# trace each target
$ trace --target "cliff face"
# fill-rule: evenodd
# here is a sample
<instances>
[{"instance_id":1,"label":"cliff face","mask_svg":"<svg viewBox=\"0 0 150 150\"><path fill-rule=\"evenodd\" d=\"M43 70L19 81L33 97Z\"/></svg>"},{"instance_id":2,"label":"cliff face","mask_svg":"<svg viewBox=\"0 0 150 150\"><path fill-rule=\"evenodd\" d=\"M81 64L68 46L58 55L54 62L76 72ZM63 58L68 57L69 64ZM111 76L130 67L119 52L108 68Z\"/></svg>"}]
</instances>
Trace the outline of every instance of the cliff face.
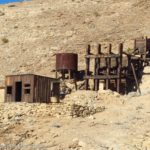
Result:
<instances>
[{"instance_id":1,"label":"cliff face","mask_svg":"<svg viewBox=\"0 0 150 150\"><path fill-rule=\"evenodd\" d=\"M129 47L132 39L142 36L150 36L149 26L150 20L149 21L150 1L146 0L133 0L131 1L125 0L59 0L55 1L51 0L34 0L29 2L17 3L0 6L0 76L1 84L3 84L5 74L28 73L33 73L52 76L51 70L55 68L55 53L63 51L68 52L79 52L79 68L84 68L84 57L85 47L87 43L110 42L115 44L121 41L126 43L126 47Z\"/></svg>"}]
</instances>

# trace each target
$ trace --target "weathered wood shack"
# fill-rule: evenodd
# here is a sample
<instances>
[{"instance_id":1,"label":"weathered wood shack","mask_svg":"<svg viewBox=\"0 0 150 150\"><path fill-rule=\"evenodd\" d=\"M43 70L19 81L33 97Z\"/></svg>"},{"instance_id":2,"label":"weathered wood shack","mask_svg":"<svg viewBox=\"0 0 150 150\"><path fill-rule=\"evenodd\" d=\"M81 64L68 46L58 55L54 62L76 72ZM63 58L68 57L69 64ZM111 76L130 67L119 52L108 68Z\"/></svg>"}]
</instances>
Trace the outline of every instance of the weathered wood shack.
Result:
<instances>
[{"instance_id":1,"label":"weathered wood shack","mask_svg":"<svg viewBox=\"0 0 150 150\"><path fill-rule=\"evenodd\" d=\"M48 77L31 74L24 74L22 75L12 75L6 76L5 83L5 102L27 102L34 103L38 102L43 103L47 103L51 102L51 97L59 97L59 92L60 88L59 84L60 84L58 79L56 79Z\"/></svg>"}]
</instances>

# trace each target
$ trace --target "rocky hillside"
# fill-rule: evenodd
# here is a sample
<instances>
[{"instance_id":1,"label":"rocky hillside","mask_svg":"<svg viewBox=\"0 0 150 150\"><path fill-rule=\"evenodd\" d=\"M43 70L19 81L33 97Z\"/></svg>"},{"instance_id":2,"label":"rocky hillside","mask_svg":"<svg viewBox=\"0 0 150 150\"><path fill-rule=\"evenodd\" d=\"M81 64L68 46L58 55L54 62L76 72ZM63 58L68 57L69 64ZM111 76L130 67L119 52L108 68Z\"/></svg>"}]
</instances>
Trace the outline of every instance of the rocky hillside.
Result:
<instances>
[{"instance_id":1,"label":"rocky hillside","mask_svg":"<svg viewBox=\"0 0 150 150\"><path fill-rule=\"evenodd\" d=\"M116 44L121 41L126 43L126 47L133 46L129 43L135 38L141 36L150 36L149 26L150 20L149 22L150 0L106 0L58 0L57 1L51 0L34 0L29 2L17 3L5 5L0 5L0 76L1 84L3 84L5 74L28 73L33 73L51 76L53 76L51 71L55 66L55 53L63 51L68 52L78 52L80 55L79 62L84 62L83 54L84 56L85 47L87 43L110 42ZM85 63L79 63L79 68L83 68Z\"/></svg>"},{"instance_id":2,"label":"rocky hillside","mask_svg":"<svg viewBox=\"0 0 150 150\"><path fill-rule=\"evenodd\" d=\"M150 111L149 112L150 104L150 95L149 82L149 75L145 74L142 81L144 81L141 87L142 95L133 92L126 96L122 96L115 92L109 91L103 91L101 90L97 92L91 91L77 91L67 95L61 103L45 104L14 103L0 103L0 149L3 150L150 150ZM148 67L143 71L146 73L150 72L150 67Z\"/></svg>"}]
</instances>

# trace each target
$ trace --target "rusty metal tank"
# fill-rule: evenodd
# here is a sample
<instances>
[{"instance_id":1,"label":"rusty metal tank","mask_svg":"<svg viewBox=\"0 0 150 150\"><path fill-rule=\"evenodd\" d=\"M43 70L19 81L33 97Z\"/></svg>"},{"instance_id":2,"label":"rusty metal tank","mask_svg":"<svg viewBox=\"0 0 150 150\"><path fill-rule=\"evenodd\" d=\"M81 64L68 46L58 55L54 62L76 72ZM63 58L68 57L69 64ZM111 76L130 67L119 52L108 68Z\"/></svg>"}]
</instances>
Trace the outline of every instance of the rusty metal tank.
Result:
<instances>
[{"instance_id":1,"label":"rusty metal tank","mask_svg":"<svg viewBox=\"0 0 150 150\"><path fill-rule=\"evenodd\" d=\"M67 70L76 71L78 70L78 55L74 53L57 53L56 56L56 70L61 70L59 71L63 70L61 71L65 70L63 71Z\"/></svg>"}]
</instances>

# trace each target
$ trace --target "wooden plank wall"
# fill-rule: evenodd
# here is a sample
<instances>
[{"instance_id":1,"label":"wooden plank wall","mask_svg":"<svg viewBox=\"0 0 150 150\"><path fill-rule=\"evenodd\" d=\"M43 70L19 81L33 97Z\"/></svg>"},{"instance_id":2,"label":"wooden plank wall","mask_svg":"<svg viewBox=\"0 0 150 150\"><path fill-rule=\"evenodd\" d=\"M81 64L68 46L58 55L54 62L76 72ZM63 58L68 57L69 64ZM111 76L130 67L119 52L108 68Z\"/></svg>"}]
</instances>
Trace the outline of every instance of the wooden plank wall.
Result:
<instances>
[{"instance_id":1,"label":"wooden plank wall","mask_svg":"<svg viewBox=\"0 0 150 150\"><path fill-rule=\"evenodd\" d=\"M50 97L54 95L51 94L53 93L57 93L54 96L59 96L59 82L57 81L60 81L52 78L51 78L39 76L35 76L35 91L34 98L34 102L39 102L43 103L41 102L47 103L51 102L51 101ZM56 83L54 82L58 83L58 86L54 87L54 89L52 89L53 85L51 84Z\"/></svg>"},{"instance_id":2,"label":"wooden plank wall","mask_svg":"<svg viewBox=\"0 0 150 150\"><path fill-rule=\"evenodd\" d=\"M16 75L12 76L8 76L6 77L5 86L6 84L5 91L5 102L14 102L16 101L15 97L16 89L16 82L22 82L22 93L21 102L32 102L49 103L50 101L50 97L53 96L59 96L59 80L47 77L35 75ZM7 94L7 86L12 86L12 94ZM51 89L53 83L57 82L57 86L54 87L54 89ZM29 93L25 93L26 88L27 89L31 92ZM54 95L52 94L55 93Z\"/></svg>"},{"instance_id":3,"label":"wooden plank wall","mask_svg":"<svg viewBox=\"0 0 150 150\"><path fill-rule=\"evenodd\" d=\"M34 75L25 75L23 76L22 77L22 101L25 102L33 102L34 92ZM28 88L30 90L30 94L25 94L25 90ZM31 86L29 87L25 87L26 84L29 84Z\"/></svg>"},{"instance_id":4,"label":"wooden plank wall","mask_svg":"<svg viewBox=\"0 0 150 150\"><path fill-rule=\"evenodd\" d=\"M41 102L41 103L43 102L48 103L50 102L51 90L51 79L50 79L46 77L39 76L35 76L34 80L35 84L34 91L35 89L34 96L34 102Z\"/></svg>"},{"instance_id":5,"label":"wooden plank wall","mask_svg":"<svg viewBox=\"0 0 150 150\"><path fill-rule=\"evenodd\" d=\"M21 101L24 102L33 102L33 93L34 81L33 83L34 76L32 75L15 75L13 76L7 76L5 82L6 87L5 88L5 102L15 102L16 86L16 82L22 82L22 94ZM30 94L25 94L25 84L30 84ZM12 94L7 94L7 86L11 86L12 88Z\"/></svg>"}]
</instances>

